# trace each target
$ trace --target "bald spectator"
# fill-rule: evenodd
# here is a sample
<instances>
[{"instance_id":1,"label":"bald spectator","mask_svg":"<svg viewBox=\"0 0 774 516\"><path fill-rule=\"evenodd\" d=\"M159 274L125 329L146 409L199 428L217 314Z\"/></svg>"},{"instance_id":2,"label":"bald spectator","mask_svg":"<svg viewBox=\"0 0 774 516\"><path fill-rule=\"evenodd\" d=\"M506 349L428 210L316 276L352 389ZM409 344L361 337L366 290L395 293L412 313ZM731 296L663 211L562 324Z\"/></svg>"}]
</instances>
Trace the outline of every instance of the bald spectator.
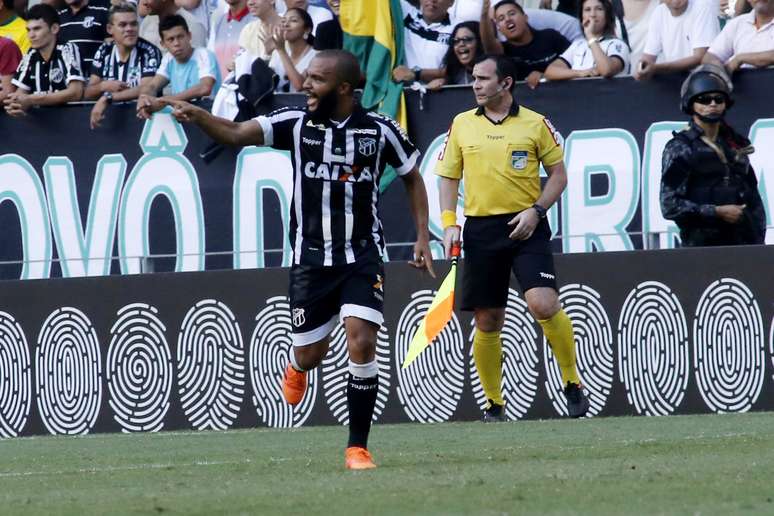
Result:
<instances>
[{"instance_id":1,"label":"bald spectator","mask_svg":"<svg viewBox=\"0 0 774 516\"><path fill-rule=\"evenodd\" d=\"M30 48L30 42L27 34L27 30L25 22L17 13L14 9L14 0L0 0L0 37L5 37L14 41L24 55Z\"/></svg>"},{"instance_id":2,"label":"bald spectator","mask_svg":"<svg viewBox=\"0 0 774 516\"><path fill-rule=\"evenodd\" d=\"M60 27L58 38L60 43L71 42L77 46L82 60L84 76L89 76L94 55L107 36L107 27L108 9L100 6L91 5L89 0L65 0L67 7L59 11Z\"/></svg>"},{"instance_id":3,"label":"bald spectator","mask_svg":"<svg viewBox=\"0 0 774 516\"><path fill-rule=\"evenodd\" d=\"M59 30L59 19L56 10L49 5L38 4L28 10L27 30L32 48L27 52L19 65L11 84L17 89L4 99L5 111L12 116L22 116L33 106L55 106L82 99L84 88L84 79L77 47L69 43L57 45L57 37Z\"/></svg>"},{"instance_id":4,"label":"bald spectator","mask_svg":"<svg viewBox=\"0 0 774 516\"><path fill-rule=\"evenodd\" d=\"M176 5L174 0L140 0L140 4L146 9L149 14L143 19L140 28L140 37L152 43L158 47L164 48L159 33L159 27L160 19L177 14L181 16L185 21L191 36L191 42L194 48L201 47L205 47L207 43L207 34L203 25L190 13L186 10L180 8Z\"/></svg>"},{"instance_id":5,"label":"bald spectator","mask_svg":"<svg viewBox=\"0 0 774 516\"><path fill-rule=\"evenodd\" d=\"M712 63L724 66L729 73L733 73L740 68L759 68L774 65L774 0L748 0L754 10L736 17L729 21L712 43L703 60L704 63Z\"/></svg>"},{"instance_id":6,"label":"bald spectator","mask_svg":"<svg viewBox=\"0 0 774 516\"><path fill-rule=\"evenodd\" d=\"M22 56L18 46L11 40L4 37L0 37L0 103L12 90L11 80L21 60Z\"/></svg>"}]
</instances>

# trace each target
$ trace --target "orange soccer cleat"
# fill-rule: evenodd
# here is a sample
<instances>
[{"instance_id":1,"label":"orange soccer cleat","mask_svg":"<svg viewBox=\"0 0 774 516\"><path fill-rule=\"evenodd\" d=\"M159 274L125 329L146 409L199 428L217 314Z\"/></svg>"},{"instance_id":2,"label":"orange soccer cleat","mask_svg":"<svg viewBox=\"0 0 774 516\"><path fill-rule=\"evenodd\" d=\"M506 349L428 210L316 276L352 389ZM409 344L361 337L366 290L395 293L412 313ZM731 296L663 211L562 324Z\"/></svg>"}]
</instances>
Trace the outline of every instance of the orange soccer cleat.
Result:
<instances>
[{"instance_id":1,"label":"orange soccer cleat","mask_svg":"<svg viewBox=\"0 0 774 516\"><path fill-rule=\"evenodd\" d=\"M376 464L373 462L371 454L369 453L367 449L360 447L348 447L345 452L345 464L347 469L354 470L363 470L376 468Z\"/></svg>"},{"instance_id":2,"label":"orange soccer cleat","mask_svg":"<svg viewBox=\"0 0 774 516\"><path fill-rule=\"evenodd\" d=\"M306 372L300 372L293 368L291 364L288 364L285 369L282 381L282 389L284 397L289 405L298 405L303 399L307 386L307 381Z\"/></svg>"}]
</instances>

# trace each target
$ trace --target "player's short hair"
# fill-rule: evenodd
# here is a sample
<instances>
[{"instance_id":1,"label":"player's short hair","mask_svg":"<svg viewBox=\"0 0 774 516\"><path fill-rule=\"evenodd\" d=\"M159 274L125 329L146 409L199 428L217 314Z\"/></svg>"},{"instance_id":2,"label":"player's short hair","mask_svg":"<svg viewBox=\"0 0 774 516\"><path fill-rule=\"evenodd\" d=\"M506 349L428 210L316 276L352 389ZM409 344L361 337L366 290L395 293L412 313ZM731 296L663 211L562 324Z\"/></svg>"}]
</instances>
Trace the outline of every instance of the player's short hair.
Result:
<instances>
[{"instance_id":1,"label":"player's short hair","mask_svg":"<svg viewBox=\"0 0 774 516\"><path fill-rule=\"evenodd\" d=\"M343 50L332 49L320 51L316 55L317 58L327 58L335 60L335 71L337 80L339 84L343 83L347 83L351 85L352 90L356 89L361 80L361 69L357 58L350 52Z\"/></svg>"},{"instance_id":2,"label":"player's short hair","mask_svg":"<svg viewBox=\"0 0 774 516\"><path fill-rule=\"evenodd\" d=\"M5 10L14 10L14 0L2 0L2 4Z\"/></svg>"},{"instance_id":3,"label":"player's short hair","mask_svg":"<svg viewBox=\"0 0 774 516\"><path fill-rule=\"evenodd\" d=\"M494 7L493 12L495 12L501 7L505 5L511 5L515 7L521 14L525 14L523 7L514 0L501 0L495 3Z\"/></svg>"},{"instance_id":4,"label":"player's short hair","mask_svg":"<svg viewBox=\"0 0 774 516\"><path fill-rule=\"evenodd\" d=\"M115 14L124 13L129 13L137 15L137 10L135 6L129 3L125 2L120 3L112 6L109 11L108 18L108 22L111 23L113 22L113 18Z\"/></svg>"},{"instance_id":5,"label":"player's short hair","mask_svg":"<svg viewBox=\"0 0 774 516\"><path fill-rule=\"evenodd\" d=\"M29 9L27 13L27 20L42 20L49 27L60 23L60 19L56 10L51 6L47 4L36 4Z\"/></svg>"},{"instance_id":6,"label":"player's short hair","mask_svg":"<svg viewBox=\"0 0 774 516\"><path fill-rule=\"evenodd\" d=\"M164 37L163 32L174 28L179 26L183 28L185 32L190 33L188 25L186 21L182 16L178 14L174 14L163 18L159 24L159 35L163 41Z\"/></svg>"},{"instance_id":7,"label":"player's short hair","mask_svg":"<svg viewBox=\"0 0 774 516\"><path fill-rule=\"evenodd\" d=\"M514 60L504 55L490 54L485 54L475 59L475 65L488 60L494 61L495 67L495 72L499 81L501 81L508 77L512 78L512 82L509 91L512 91L517 80L517 68Z\"/></svg>"}]
</instances>

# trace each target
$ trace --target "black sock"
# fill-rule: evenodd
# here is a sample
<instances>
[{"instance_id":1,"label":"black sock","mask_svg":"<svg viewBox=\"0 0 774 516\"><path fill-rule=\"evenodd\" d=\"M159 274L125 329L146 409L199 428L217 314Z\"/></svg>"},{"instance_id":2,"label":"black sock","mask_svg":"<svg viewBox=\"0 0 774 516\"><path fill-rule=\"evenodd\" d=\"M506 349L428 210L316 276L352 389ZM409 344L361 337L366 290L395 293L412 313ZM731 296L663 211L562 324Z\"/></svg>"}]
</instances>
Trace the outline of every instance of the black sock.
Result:
<instances>
[{"instance_id":1,"label":"black sock","mask_svg":"<svg viewBox=\"0 0 774 516\"><path fill-rule=\"evenodd\" d=\"M348 447L354 446L367 448L367 443L378 390L378 376L367 378L354 377L350 372L347 387L347 399L349 411L349 438Z\"/></svg>"}]
</instances>

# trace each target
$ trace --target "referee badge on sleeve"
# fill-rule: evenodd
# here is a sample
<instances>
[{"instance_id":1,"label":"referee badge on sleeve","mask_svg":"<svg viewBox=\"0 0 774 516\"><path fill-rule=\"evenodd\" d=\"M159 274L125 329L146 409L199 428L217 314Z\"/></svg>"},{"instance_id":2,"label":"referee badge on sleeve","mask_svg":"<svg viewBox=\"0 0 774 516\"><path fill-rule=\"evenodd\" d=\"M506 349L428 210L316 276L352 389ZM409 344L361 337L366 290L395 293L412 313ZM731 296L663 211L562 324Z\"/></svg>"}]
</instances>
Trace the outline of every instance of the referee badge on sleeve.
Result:
<instances>
[{"instance_id":1,"label":"referee badge on sleeve","mask_svg":"<svg viewBox=\"0 0 774 516\"><path fill-rule=\"evenodd\" d=\"M522 170L526 169L528 160L528 151L523 151L515 150L511 152L511 168L518 170Z\"/></svg>"}]
</instances>

